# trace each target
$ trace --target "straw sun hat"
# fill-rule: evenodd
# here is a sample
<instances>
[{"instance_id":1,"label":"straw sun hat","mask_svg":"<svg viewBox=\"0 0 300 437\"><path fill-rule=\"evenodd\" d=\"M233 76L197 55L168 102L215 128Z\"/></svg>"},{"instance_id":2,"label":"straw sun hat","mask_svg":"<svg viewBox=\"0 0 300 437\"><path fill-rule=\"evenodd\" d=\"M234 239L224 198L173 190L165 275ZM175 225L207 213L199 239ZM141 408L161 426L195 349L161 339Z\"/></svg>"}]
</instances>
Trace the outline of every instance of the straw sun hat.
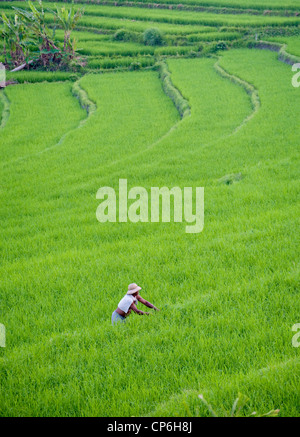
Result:
<instances>
[{"instance_id":1,"label":"straw sun hat","mask_svg":"<svg viewBox=\"0 0 300 437\"><path fill-rule=\"evenodd\" d=\"M129 284L127 294L130 295L134 294L135 293L140 290L141 290L141 286L140 288L136 283L131 283L133 284Z\"/></svg>"}]
</instances>

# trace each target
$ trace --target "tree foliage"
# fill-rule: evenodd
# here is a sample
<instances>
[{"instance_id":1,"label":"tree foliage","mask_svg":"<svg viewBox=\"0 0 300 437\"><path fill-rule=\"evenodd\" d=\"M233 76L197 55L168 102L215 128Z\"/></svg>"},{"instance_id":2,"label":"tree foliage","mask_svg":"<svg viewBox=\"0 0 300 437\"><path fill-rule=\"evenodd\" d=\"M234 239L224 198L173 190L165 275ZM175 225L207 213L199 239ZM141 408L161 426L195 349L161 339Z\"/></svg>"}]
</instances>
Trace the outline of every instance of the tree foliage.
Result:
<instances>
[{"instance_id":1,"label":"tree foliage","mask_svg":"<svg viewBox=\"0 0 300 437\"><path fill-rule=\"evenodd\" d=\"M152 45L150 46L161 45L163 42L163 38L162 34L160 30L156 28L150 28L146 30L145 31L143 35L143 40L145 45Z\"/></svg>"},{"instance_id":2,"label":"tree foliage","mask_svg":"<svg viewBox=\"0 0 300 437\"><path fill-rule=\"evenodd\" d=\"M46 67L59 67L70 64L76 55L76 43L75 39L71 40L71 32L76 26L80 18L83 14L83 9L79 9L75 11L73 3L69 8L56 6L56 11L43 9L42 0L38 0L39 8L37 7L29 0L27 3L29 9L24 9L13 7L15 14L13 18L8 17L4 12L1 16L3 26L1 32L4 42L4 53L5 63L9 66L19 66L22 64L34 63ZM64 43L62 48L55 39L55 31L57 23L64 31ZM49 28L46 15L46 11L51 13L53 17L53 29Z\"/></svg>"}]
</instances>

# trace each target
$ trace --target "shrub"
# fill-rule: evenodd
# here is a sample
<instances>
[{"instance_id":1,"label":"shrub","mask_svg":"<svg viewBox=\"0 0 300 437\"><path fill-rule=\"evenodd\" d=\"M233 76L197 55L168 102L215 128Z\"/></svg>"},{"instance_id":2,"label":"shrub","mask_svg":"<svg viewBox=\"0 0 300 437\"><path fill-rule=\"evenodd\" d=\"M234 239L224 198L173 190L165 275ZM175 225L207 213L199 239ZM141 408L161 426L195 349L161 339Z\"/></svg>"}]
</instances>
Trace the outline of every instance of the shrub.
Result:
<instances>
[{"instance_id":1,"label":"shrub","mask_svg":"<svg viewBox=\"0 0 300 437\"><path fill-rule=\"evenodd\" d=\"M139 70L141 67L141 63L136 61L135 61L131 63L129 69L132 70Z\"/></svg>"},{"instance_id":2,"label":"shrub","mask_svg":"<svg viewBox=\"0 0 300 437\"><path fill-rule=\"evenodd\" d=\"M161 45L163 41L163 37L162 34L159 29L155 28L150 28L146 30L145 31L143 35L143 41L145 45L150 45L152 46L157 45Z\"/></svg>"},{"instance_id":3,"label":"shrub","mask_svg":"<svg viewBox=\"0 0 300 437\"><path fill-rule=\"evenodd\" d=\"M175 38L174 44L177 45L181 46L189 44L188 43L188 39L185 37L180 36L179 38Z\"/></svg>"},{"instance_id":4,"label":"shrub","mask_svg":"<svg viewBox=\"0 0 300 437\"><path fill-rule=\"evenodd\" d=\"M125 29L118 29L115 33L113 37L114 40L119 41L130 41L132 38L131 32Z\"/></svg>"},{"instance_id":5,"label":"shrub","mask_svg":"<svg viewBox=\"0 0 300 437\"><path fill-rule=\"evenodd\" d=\"M215 51L224 50L228 50L227 44L223 41L220 41L215 45L214 50Z\"/></svg>"},{"instance_id":6,"label":"shrub","mask_svg":"<svg viewBox=\"0 0 300 437\"><path fill-rule=\"evenodd\" d=\"M114 41L133 42L143 43L143 39L141 33L132 31L125 29L118 29L114 34L112 38Z\"/></svg>"}]
</instances>

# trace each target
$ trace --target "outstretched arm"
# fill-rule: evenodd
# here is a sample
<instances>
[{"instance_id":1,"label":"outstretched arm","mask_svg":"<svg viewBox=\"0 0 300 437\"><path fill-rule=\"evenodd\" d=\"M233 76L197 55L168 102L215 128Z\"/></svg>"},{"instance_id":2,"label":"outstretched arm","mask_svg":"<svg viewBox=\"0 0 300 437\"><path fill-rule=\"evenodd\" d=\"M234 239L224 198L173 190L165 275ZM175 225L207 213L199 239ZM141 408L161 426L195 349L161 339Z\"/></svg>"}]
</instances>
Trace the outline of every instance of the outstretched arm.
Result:
<instances>
[{"instance_id":1,"label":"outstretched arm","mask_svg":"<svg viewBox=\"0 0 300 437\"><path fill-rule=\"evenodd\" d=\"M148 312L144 312L138 309L134 303L132 303L130 307L134 312L140 315L149 315L150 313Z\"/></svg>"},{"instance_id":2,"label":"outstretched arm","mask_svg":"<svg viewBox=\"0 0 300 437\"><path fill-rule=\"evenodd\" d=\"M160 310L151 303L142 298L139 294L137 297L138 301L145 305L146 306L150 308L152 308L157 311L158 311Z\"/></svg>"}]
</instances>

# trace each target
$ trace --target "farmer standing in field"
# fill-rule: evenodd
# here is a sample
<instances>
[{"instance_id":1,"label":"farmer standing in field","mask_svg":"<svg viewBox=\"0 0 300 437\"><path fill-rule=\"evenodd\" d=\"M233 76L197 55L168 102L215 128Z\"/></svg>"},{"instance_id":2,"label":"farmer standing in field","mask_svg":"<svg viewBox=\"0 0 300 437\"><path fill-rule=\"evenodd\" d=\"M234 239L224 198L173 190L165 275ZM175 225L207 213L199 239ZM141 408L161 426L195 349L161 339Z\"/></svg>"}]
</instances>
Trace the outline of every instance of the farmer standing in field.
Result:
<instances>
[{"instance_id":1,"label":"farmer standing in field","mask_svg":"<svg viewBox=\"0 0 300 437\"><path fill-rule=\"evenodd\" d=\"M134 283L129 284L127 294L123 297L119 303L117 308L112 314L112 324L119 322L124 322L131 312L131 310L140 315L149 315L149 312L144 312L138 309L136 305L138 301L144 304L144 305L157 311L160 311L154 305L142 298L139 294L141 287Z\"/></svg>"}]
</instances>

